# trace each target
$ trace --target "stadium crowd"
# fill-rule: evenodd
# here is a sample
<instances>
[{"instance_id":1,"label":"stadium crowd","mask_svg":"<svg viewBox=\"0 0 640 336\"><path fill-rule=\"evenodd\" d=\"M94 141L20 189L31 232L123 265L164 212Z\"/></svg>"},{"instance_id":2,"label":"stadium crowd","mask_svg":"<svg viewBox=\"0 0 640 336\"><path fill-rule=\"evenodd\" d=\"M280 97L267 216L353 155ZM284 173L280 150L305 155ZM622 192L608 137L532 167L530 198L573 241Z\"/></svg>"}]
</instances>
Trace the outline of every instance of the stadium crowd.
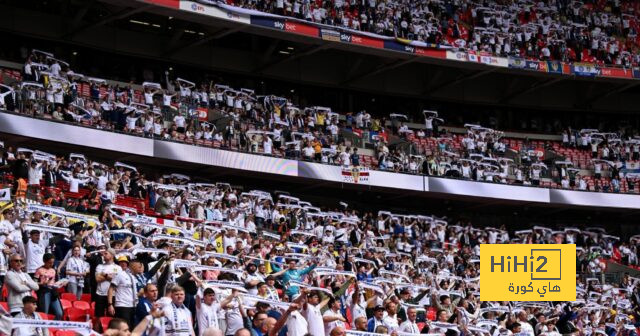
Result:
<instances>
[{"instance_id":1,"label":"stadium crowd","mask_svg":"<svg viewBox=\"0 0 640 336\"><path fill-rule=\"evenodd\" d=\"M638 16L640 9L636 1L621 0L617 1L578 1L556 0L532 1L525 0L511 1L480 1L470 0L448 1L349 1L342 0L320 1L293 0L259 1L227 0L227 4L359 31L458 48L470 51L483 52L499 56L511 56L539 60L555 60L569 62L587 62L628 67L639 64Z\"/></svg>"},{"instance_id":2,"label":"stadium crowd","mask_svg":"<svg viewBox=\"0 0 640 336\"><path fill-rule=\"evenodd\" d=\"M637 192L637 171L640 154L640 141L632 131L627 129L612 133L602 133L595 129L565 131L562 142L534 142L505 138L502 132L478 125L466 125L466 133L449 133L441 126L445 121L434 111L424 111L424 127L410 129L407 123L408 117L402 114L374 117L366 111L340 114L321 106L297 107L288 98L271 95L259 96L250 88L235 89L223 84L197 84L181 78L170 79L166 74L165 86L154 82L143 82L140 90L133 85L123 86L76 73L64 62L45 52L34 50L25 63L22 80L0 87L0 105L5 109L44 118L75 123L149 137L296 159L309 160L346 167L357 166L407 173L454 177L474 180L594 191ZM357 141L370 141L375 149L375 156L359 155ZM390 141L399 139L409 142L412 146L391 146ZM541 160L547 150L559 160ZM569 147L579 151L565 153Z\"/></svg>"},{"instance_id":3,"label":"stadium crowd","mask_svg":"<svg viewBox=\"0 0 640 336\"><path fill-rule=\"evenodd\" d=\"M640 279L625 275L615 282L605 282L603 272L606 258L638 268L638 236L623 239L607 234L603 229L563 227L561 231L539 226L517 232L510 228L473 227L471 223L417 214L396 214L386 211L362 212L344 203L319 207L282 192L242 191L226 183L192 183L190 177L179 174L163 174L155 180L135 167L118 162L107 165L73 153L62 156L25 149L3 151L3 180L13 182L12 198L3 191L0 207L0 278L4 284L8 313L18 318L84 321L93 317L95 330L118 336L150 334L175 335L367 335L371 333L397 335L583 335L634 336L640 323ZM488 302L479 300L479 245L507 243L577 244L577 300L573 302ZM20 335L50 335L45 326L16 325L14 332Z\"/></svg>"}]
</instances>

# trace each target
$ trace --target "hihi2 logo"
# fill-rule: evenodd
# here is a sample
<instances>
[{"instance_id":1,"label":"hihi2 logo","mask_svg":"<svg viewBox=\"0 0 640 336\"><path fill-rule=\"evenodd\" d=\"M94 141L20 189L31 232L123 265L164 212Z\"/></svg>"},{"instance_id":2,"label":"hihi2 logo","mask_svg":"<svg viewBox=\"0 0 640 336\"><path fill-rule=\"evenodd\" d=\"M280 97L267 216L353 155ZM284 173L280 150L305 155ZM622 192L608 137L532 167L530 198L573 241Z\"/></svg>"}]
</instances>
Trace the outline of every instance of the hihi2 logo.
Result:
<instances>
[{"instance_id":1,"label":"hihi2 logo","mask_svg":"<svg viewBox=\"0 0 640 336\"><path fill-rule=\"evenodd\" d=\"M484 301L574 301L576 297L576 254L575 245L569 244L546 245L538 244L482 244L480 252L480 299Z\"/></svg>"}]
</instances>

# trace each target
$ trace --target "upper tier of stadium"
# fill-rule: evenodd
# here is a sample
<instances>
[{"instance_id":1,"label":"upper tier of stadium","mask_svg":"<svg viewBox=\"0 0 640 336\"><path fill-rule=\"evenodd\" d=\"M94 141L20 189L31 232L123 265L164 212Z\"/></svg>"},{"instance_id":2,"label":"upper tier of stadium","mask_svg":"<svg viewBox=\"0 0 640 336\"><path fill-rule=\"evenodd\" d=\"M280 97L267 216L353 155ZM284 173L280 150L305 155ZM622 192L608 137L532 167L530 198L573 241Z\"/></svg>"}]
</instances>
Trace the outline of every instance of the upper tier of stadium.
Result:
<instances>
[{"instance_id":1,"label":"upper tier of stadium","mask_svg":"<svg viewBox=\"0 0 640 336\"><path fill-rule=\"evenodd\" d=\"M359 1L340 0L320 1L287 0L267 1L246 1L226 0L228 5L296 18L315 23L396 38L470 51L483 52L502 57L512 56L545 61L582 62L629 67L638 65L638 17L640 7L636 1L485 1L462 0L458 1L384 1L377 0ZM211 1L200 1L204 3L220 3Z\"/></svg>"}]
</instances>

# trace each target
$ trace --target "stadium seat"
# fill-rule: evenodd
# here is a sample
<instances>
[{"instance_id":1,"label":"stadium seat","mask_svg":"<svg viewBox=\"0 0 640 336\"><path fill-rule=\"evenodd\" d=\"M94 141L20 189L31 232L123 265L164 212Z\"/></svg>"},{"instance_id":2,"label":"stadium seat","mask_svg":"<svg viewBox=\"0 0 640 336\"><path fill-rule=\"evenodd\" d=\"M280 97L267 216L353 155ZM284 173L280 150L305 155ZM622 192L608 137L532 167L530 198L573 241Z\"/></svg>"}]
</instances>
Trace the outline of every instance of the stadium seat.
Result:
<instances>
[{"instance_id":1,"label":"stadium seat","mask_svg":"<svg viewBox=\"0 0 640 336\"><path fill-rule=\"evenodd\" d=\"M71 293L62 293L60 297L62 299L67 300L71 302L75 301L77 299L75 294Z\"/></svg>"},{"instance_id":2,"label":"stadium seat","mask_svg":"<svg viewBox=\"0 0 640 336\"><path fill-rule=\"evenodd\" d=\"M75 336L77 333L75 331L65 330L58 330L57 332L56 330L55 336Z\"/></svg>"},{"instance_id":3,"label":"stadium seat","mask_svg":"<svg viewBox=\"0 0 640 336\"><path fill-rule=\"evenodd\" d=\"M91 307L90 303L83 301L74 301L73 303L73 307L78 309L82 309L87 311L91 309Z\"/></svg>"},{"instance_id":4,"label":"stadium seat","mask_svg":"<svg viewBox=\"0 0 640 336\"><path fill-rule=\"evenodd\" d=\"M72 307L70 307L64 311L64 314L65 320L72 321L86 322L87 320L87 311L85 310Z\"/></svg>"},{"instance_id":5,"label":"stadium seat","mask_svg":"<svg viewBox=\"0 0 640 336\"><path fill-rule=\"evenodd\" d=\"M102 327L103 331L108 329L108 325L112 318L113 317L100 317L99 319L101 327Z\"/></svg>"},{"instance_id":6,"label":"stadium seat","mask_svg":"<svg viewBox=\"0 0 640 336\"><path fill-rule=\"evenodd\" d=\"M72 302L69 300L63 298L61 299L60 299L62 307L63 310L67 310L67 309L72 307Z\"/></svg>"},{"instance_id":7,"label":"stadium seat","mask_svg":"<svg viewBox=\"0 0 640 336\"><path fill-rule=\"evenodd\" d=\"M3 302L5 301L1 302L0 301L0 305L5 311L9 312L9 309L8 302Z\"/></svg>"}]
</instances>

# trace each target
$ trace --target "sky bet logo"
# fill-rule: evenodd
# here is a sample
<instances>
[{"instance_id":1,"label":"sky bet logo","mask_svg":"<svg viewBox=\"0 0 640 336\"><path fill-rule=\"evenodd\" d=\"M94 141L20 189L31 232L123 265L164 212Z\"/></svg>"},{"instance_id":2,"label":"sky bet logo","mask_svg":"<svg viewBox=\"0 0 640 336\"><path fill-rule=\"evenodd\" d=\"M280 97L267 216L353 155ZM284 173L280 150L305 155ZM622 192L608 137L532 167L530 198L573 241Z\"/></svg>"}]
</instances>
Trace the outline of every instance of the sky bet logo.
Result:
<instances>
[{"instance_id":1,"label":"sky bet logo","mask_svg":"<svg viewBox=\"0 0 640 336\"><path fill-rule=\"evenodd\" d=\"M480 300L485 301L574 301L576 297L576 277L575 262L571 262L576 258L575 245L564 244L552 245L526 244L482 244L480 256Z\"/></svg>"},{"instance_id":2,"label":"sky bet logo","mask_svg":"<svg viewBox=\"0 0 640 336\"><path fill-rule=\"evenodd\" d=\"M274 21L274 28L282 30L284 30L285 25L284 22L278 21Z\"/></svg>"}]
</instances>

